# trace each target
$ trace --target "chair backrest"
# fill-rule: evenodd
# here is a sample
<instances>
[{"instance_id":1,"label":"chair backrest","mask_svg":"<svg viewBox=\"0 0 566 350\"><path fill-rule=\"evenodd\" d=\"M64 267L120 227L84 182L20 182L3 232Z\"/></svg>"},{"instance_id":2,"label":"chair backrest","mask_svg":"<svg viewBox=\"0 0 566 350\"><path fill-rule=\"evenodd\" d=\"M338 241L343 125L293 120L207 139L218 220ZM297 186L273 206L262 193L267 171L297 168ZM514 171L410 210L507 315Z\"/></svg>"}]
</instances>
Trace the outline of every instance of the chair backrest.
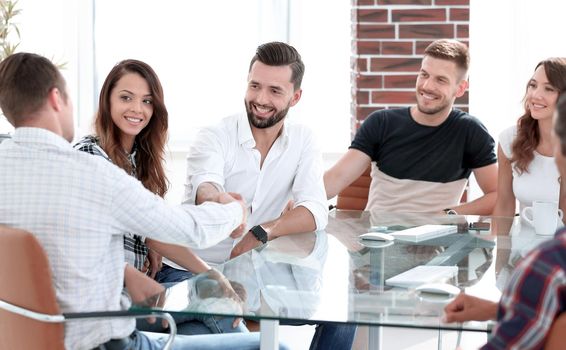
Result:
<instances>
[{"instance_id":1,"label":"chair backrest","mask_svg":"<svg viewBox=\"0 0 566 350\"><path fill-rule=\"evenodd\" d=\"M554 321L547 337L544 349L548 350L556 350L560 349L563 350L566 346L566 312L561 313Z\"/></svg>"},{"instance_id":2,"label":"chair backrest","mask_svg":"<svg viewBox=\"0 0 566 350\"><path fill-rule=\"evenodd\" d=\"M338 194L337 199L336 208L344 210L364 210L367 204L369 193L369 189L371 182L371 164L360 177Z\"/></svg>"},{"instance_id":3,"label":"chair backrest","mask_svg":"<svg viewBox=\"0 0 566 350\"><path fill-rule=\"evenodd\" d=\"M0 133L0 143L2 143L2 141L6 140L12 137L8 134L4 134Z\"/></svg>"},{"instance_id":4,"label":"chair backrest","mask_svg":"<svg viewBox=\"0 0 566 350\"><path fill-rule=\"evenodd\" d=\"M51 271L46 254L36 238L30 232L0 225L0 300L37 312L48 314L59 314L59 308L52 282ZM0 349L64 349L64 325L60 323L47 323L35 320L0 309Z\"/></svg>"}]
</instances>

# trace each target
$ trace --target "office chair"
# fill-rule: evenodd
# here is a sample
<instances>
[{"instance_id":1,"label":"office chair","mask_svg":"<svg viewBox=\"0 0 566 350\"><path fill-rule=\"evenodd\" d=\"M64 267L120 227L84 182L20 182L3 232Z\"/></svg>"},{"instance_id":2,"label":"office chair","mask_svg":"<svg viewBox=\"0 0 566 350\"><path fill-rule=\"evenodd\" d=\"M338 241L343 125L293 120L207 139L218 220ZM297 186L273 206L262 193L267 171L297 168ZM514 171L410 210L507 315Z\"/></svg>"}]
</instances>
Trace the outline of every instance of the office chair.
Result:
<instances>
[{"instance_id":1,"label":"office chair","mask_svg":"<svg viewBox=\"0 0 566 350\"><path fill-rule=\"evenodd\" d=\"M562 313L554 320L551 328L547 336L546 342L544 348L547 350L553 350L564 349L566 342L566 313Z\"/></svg>"},{"instance_id":2,"label":"office chair","mask_svg":"<svg viewBox=\"0 0 566 350\"><path fill-rule=\"evenodd\" d=\"M127 318L141 318L152 317L163 318L169 322L170 332L169 338L164 345L163 349L170 349L176 333L176 323L170 314L159 312L106 311L96 312L60 313L52 283L51 270L46 254L37 240L31 233L6 226L0 224L0 349L38 349L47 348L57 350L64 350L64 322L79 322L86 319Z\"/></svg>"},{"instance_id":3,"label":"office chair","mask_svg":"<svg viewBox=\"0 0 566 350\"><path fill-rule=\"evenodd\" d=\"M11 138L10 134L6 134L0 133L0 143L2 143L2 141L6 140L10 138Z\"/></svg>"},{"instance_id":4,"label":"office chair","mask_svg":"<svg viewBox=\"0 0 566 350\"><path fill-rule=\"evenodd\" d=\"M337 197L336 209L349 210L364 210L367 204L369 193L369 189L371 182L371 164L361 176L339 193Z\"/></svg>"}]
</instances>

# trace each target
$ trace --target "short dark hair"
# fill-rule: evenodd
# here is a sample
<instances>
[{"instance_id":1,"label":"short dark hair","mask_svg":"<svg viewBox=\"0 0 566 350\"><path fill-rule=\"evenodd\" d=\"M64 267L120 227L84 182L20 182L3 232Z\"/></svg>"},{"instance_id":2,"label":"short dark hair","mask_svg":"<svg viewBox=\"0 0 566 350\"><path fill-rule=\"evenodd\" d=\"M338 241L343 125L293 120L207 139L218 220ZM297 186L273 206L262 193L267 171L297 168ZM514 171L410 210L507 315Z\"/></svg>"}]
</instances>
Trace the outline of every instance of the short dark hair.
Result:
<instances>
[{"instance_id":1,"label":"short dark hair","mask_svg":"<svg viewBox=\"0 0 566 350\"><path fill-rule=\"evenodd\" d=\"M440 39L431 43L424 51L424 55L439 59L446 60L453 62L463 71L465 76L469 68L470 57L468 47L463 43L459 41L450 39Z\"/></svg>"},{"instance_id":2,"label":"short dark hair","mask_svg":"<svg viewBox=\"0 0 566 350\"><path fill-rule=\"evenodd\" d=\"M57 67L48 59L42 56L31 53L20 52L11 55L4 59L0 64L0 108L9 121L13 123L26 117L42 108L49 94L53 88L57 88L65 102L67 101L66 85L65 81Z\"/></svg>"},{"instance_id":3,"label":"short dark hair","mask_svg":"<svg viewBox=\"0 0 566 350\"><path fill-rule=\"evenodd\" d=\"M293 47L283 42L270 42L258 46L256 53L250 63L249 70L250 72L254 63L258 61L269 66L282 66L289 65L292 71L291 82L293 83L295 91L296 90L300 89L305 69L304 63L302 62L301 57L297 50Z\"/></svg>"},{"instance_id":4,"label":"short dark hair","mask_svg":"<svg viewBox=\"0 0 566 350\"><path fill-rule=\"evenodd\" d=\"M556 117L554 123L554 131L558 138L560 143L561 149L562 154L566 156L566 92L564 92L559 96L556 108Z\"/></svg>"}]
</instances>

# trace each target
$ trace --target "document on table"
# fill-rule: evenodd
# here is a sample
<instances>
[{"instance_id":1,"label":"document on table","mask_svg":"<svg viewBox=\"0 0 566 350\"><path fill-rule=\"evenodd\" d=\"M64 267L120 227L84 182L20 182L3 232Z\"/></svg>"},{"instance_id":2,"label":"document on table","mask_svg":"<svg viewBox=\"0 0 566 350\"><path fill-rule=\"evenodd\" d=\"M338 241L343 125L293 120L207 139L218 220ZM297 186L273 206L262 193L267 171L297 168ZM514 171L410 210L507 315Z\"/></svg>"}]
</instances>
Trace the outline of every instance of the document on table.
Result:
<instances>
[{"instance_id":1,"label":"document on table","mask_svg":"<svg viewBox=\"0 0 566 350\"><path fill-rule=\"evenodd\" d=\"M452 234L458 232L458 225L434 225L428 224L397 231L390 232L396 239L408 241L413 242L418 242L446 235Z\"/></svg>"},{"instance_id":2,"label":"document on table","mask_svg":"<svg viewBox=\"0 0 566 350\"><path fill-rule=\"evenodd\" d=\"M390 278L385 281L386 285L405 288L413 288L426 283L440 282L444 282L447 280L456 276L458 272L458 266L440 266L420 265L395 276Z\"/></svg>"}]
</instances>

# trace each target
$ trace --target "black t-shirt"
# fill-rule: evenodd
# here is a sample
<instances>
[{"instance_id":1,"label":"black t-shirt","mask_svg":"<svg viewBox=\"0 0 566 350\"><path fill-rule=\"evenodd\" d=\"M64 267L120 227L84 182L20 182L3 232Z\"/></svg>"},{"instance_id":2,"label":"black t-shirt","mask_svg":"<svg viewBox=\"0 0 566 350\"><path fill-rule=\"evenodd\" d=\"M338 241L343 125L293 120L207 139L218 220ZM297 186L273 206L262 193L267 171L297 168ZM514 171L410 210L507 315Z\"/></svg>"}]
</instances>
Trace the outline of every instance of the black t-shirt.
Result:
<instances>
[{"instance_id":1,"label":"black t-shirt","mask_svg":"<svg viewBox=\"0 0 566 350\"><path fill-rule=\"evenodd\" d=\"M410 108L381 110L374 112L366 119L358 131L350 147L361 151L367 154L382 172L397 179L405 179L445 183L469 177L471 170L495 163L496 157L494 148L495 143L485 127L478 119L466 113L456 109L452 110L448 118L439 126L425 126L414 121L410 113Z\"/></svg>"}]
</instances>

